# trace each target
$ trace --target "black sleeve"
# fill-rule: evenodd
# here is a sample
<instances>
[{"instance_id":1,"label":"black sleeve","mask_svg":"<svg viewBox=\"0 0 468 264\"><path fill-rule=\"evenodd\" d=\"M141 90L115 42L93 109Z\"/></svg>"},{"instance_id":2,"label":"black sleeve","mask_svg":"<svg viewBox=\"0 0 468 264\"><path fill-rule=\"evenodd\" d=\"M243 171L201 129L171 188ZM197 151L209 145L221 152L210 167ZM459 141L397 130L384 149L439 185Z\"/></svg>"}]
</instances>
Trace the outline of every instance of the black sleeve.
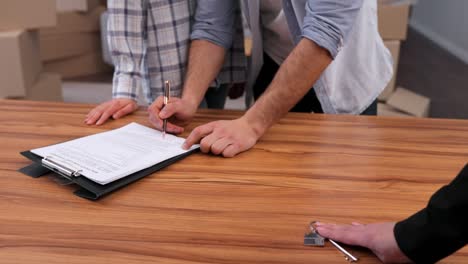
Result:
<instances>
[{"instance_id":1,"label":"black sleeve","mask_svg":"<svg viewBox=\"0 0 468 264\"><path fill-rule=\"evenodd\" d=\"M396 224L394 231L395 238L400 248L404 254L416 263L434 263L450 255L467 244L468 238L468 163L457 177L448 185L443 187L432 196L426 208L413 215L407 219Z\"/></svg>"}]
</instances>

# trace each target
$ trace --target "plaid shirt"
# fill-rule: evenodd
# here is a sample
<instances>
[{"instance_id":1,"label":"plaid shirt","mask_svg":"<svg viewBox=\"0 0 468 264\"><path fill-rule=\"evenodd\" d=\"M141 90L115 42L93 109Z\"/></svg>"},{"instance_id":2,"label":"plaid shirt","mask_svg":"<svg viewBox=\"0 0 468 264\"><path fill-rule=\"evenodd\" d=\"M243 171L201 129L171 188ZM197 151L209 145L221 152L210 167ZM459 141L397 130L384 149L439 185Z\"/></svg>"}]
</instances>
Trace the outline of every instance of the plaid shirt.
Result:
<instances>
[{"instance_id":1,"label":"plaid shirt","mask_svg":"<svg viewBox=\"0 0 468 264\"><path fill-rule=\"evenodd\" d=\"M110 50L115 67L113 83L113 98L130 98L136 100L141 88L149 104L158 97L163 94L165 80L171 80L171 94L178 97L182 95L183 82L187 64L192 20L196 6L196 0L172 0L168 1L154 0L108 0L109 9L108 32ZM227 53L224 67L213 84L215 88L220 84L246 82L246 61L243 44L241 16L239 16L237 35L234 40L231 48Z\"/></svg>"}]
</instances>

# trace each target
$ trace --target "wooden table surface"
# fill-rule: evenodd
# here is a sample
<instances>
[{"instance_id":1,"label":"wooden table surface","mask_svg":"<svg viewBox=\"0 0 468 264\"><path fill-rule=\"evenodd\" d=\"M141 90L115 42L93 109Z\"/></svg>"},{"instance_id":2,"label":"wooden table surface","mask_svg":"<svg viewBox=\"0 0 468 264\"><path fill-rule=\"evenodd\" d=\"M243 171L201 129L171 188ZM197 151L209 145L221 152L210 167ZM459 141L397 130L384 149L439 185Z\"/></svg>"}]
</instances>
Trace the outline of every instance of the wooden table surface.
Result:
<instances>
[{"instance_id":1,"label":"wooden table surface","mask_svg":"<svg viewBox=\"0 0 468 264\"><path fill-rule=\"evenodd\" d=\"M92 105L44 103L3 100L0 104L0 263L289 263L346 263L342 255L329 244L323 248L303 247L303 235L309 221L318 220L326 222L348 223L356 219L365 223L376 221L398 221L424 207L432 193L455 177L468 160L468 121L290 114L270 130L252 150L230 159L198 153L96 202L85 200L72 194L73 188L59 186L47 177L34 180L16 171L30 163L18 152L116 128L133 121L150 126L144 110L123 119L110 122L101 127L90 127L83 124L83 118ZM218 119L234 119L242 113L229 111L201 111L192 126ZM352 252L360 258L360 263L379 263L369 251L352 248ZM468 252L466 247L442 263L468 263Z\"/></svg>"}]
</instances>

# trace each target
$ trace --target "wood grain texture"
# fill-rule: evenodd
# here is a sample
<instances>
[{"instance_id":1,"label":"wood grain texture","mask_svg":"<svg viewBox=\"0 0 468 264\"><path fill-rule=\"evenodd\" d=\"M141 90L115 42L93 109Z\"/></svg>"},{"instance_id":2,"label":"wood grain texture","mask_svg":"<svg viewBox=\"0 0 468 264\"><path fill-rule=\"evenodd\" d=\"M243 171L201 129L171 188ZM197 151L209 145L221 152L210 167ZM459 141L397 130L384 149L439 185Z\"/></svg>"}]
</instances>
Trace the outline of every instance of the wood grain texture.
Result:
<instances>
[{"instance_id":1,"label":"wood grain texture","mask_svg":"<svg viewBox=\"0 0 468 264\"><path fill-rule=\"evenodd\" d=\"M302 245L304 232L308 221L315 220L342 223L358 220L364 222L401 220L424 207L431 194L454 177L468 160L468 121L290 114L271 129L252 150L230 159L201 154L195 154L161 171L96 202L92 202L73 196L71 187L60 187L48 178L32 179L21 174L16 170L30 163L18 152L116 128L133 121L149 126L144 109L123 119L110 122L101 127L90 127L83 124L83 118L92 105L29 102L2 100L0 106L0 263L255 263L346 263L343 257L330 244L323 248L309 248ZM207 110L198 114L191 127L217 119L231 119L241 116L240 112ZM468 250L463 249L441 263L467 263ZM377 259L364 249L350 249L361 258L360 263L378 263Z\"/></svg>"}]
</instances>

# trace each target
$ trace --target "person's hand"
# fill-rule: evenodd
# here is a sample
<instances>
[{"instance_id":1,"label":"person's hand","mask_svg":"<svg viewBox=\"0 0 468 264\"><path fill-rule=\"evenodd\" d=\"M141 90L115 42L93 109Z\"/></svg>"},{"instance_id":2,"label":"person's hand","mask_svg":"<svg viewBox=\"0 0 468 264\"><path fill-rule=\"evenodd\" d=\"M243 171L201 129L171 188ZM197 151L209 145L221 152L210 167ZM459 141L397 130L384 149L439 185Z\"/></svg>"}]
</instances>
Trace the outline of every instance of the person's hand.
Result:
<instances>
[{"instance_id":1,"label":"person's hand","mask_svg":"<svg viewBox=\"0 0 468 264\"><path fill-rule=\"evenodd\" d=\"M171 98L166 106L164 106L164 96L159 96L148 109L149 115L149 120L156 129L162 131L163 127L163 120L168 118L167 128L167 132L174 134L179 134L183 132L186 125L188 125L191 120L195 114L198 107L196 104L179 98L173 97Z\"/></svg>"},{"instance_id":2,"label":"person's hand","mask_svg":"<svg viewBox=\"0 0 468 264\"><path fill-rule=\"evenodd\" d=\"M121 99L114 99L99 105L90 111L87 115L84 121L87 125L102 125L111 117L114 119L118 119L131 113L137 110L138 108L137 102L131 99L119 98Z\"/></svg>"},{"instance_id":3,"label":"person's hand","mask_svg":"<svg viewBox=\"0 0 468 264\"><path fill-rule=\"evenodd\" d=\"M319 234L322 236L345 244L365 247L369 249L384 263L411 263L411 260L405 256L398 246L394 236L394 229L395 223L384 223L368 224L366 225L357 223L353 223L350 225L339 225L320 223L316 223L316 228Z\"/></svg>"},{"instance_id":4,"label":"person's hand","mask_svg":"<svg viewBox=\"0 0 468 264\"><path fill-rule=\"evenodd\" d=\"M241 118L231 121L215 121L195 128L187 138L183 145L183 149L189 149L192 145L200 142L200 147L202 152L207 153L211 152L216 155L222 155L225 157L232 157L253 147L256 143L260 136L249 124L245 119Z\"/></svg>"}]
</instances>

